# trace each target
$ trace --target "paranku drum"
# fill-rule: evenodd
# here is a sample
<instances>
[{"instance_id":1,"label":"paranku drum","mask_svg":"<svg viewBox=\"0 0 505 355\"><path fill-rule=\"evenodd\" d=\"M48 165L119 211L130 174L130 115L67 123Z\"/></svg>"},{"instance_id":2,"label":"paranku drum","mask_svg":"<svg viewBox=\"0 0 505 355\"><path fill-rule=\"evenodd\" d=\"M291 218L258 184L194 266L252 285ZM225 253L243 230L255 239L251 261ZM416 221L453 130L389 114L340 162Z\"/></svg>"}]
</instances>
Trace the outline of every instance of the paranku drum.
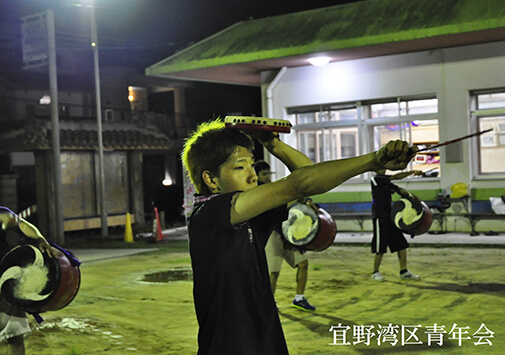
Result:
<instances>
[{"instance_id":1,"label":"paranku drum","mask_svg":"<svg viewBox=\"0 0 505 355\"><path fill-rule=\"evenodd\" d=\"M328 248L333 242L337 232L336 224L330 214L323 209L316 206L312 203L305 204L303 203L295 203L288 209L288 219L283 222L281 227L284 238L291 244L297 247L314 251L322 251Z\"/></svg>"},{"instance_id":2,"label":"paranku drum","mask_svg":"<svg viewBox=\"0 0 505 355\"><path fill-rule=\"evenodd\" d=\"M80 285L80 273L79 266L62 250L57 251L59 257L53 258L32 245L24 244L14 248L5 255L0 262L0 289L5 300L11 304L29 313L38 313L58 310L65 307L73 300L77 293Z\"/></svg>"},{"instance_id":3,"label":"paranku drum","mask_svg":"<svg viewBox=\"0 0 505 355\"><path fill-rule=\"evenodd\" d=\"M290 133L292 125L288 120L268 118L263 117L243 116L225 116L225 127L227 128L249 130L259 130L275 132L284 133Z\"/></svg>"},{"instance_id":4,"label":"paranku drum","mask_svg":"<svg viewBox=\"0 0 505 355\"><path fill-rule=\"evenodd\" d=\"M428 231L431 226L433 219L432 213L427 205L423 202L412 196L402 197L393 203L391 211L391 217L395 225L404 232L414 236L422 234Z\"/></svg>"}]
</instances>

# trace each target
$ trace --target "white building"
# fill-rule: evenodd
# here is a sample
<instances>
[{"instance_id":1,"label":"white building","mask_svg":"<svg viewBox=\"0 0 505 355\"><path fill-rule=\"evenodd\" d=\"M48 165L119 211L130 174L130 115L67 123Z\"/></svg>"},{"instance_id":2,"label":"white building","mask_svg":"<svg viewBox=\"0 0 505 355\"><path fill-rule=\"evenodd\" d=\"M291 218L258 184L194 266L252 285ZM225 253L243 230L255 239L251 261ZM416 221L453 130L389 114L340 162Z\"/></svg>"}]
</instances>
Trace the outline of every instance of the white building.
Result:
<instances>
[{"instance_id":1,"label":"white building","mask_svg":"<svg viewBox=\"0 0 505 355\"><path fill-rule=\"evenodd\" d=\"M199 81L206 81L259 86L263 100L263 115L270 117L289 119L293 125L292 133L283 136L285 141L306 153L314 162L354 156L376 150L387 140L401 138L421 147L426 147L484 130L491 130L485 134L418 154L409 168L426 171L425 176L406 179L398 183L427 202L437 203L454 183L468 184L468 198L462 198L463 203L453 202L448 211L458 215L449 217L448 230L469 231L479 219L463 216L468 212L493 214L488 198L505 195L505 9L502 2L491 0L414 1L396 0L369 0L349 4L255 20L240 22L148 68L145 72L149 75ZM313 198L334 214L366 211L370 205L370 174L364 174L323 195ZM477 226L478 231L505 230L505 214L493 220L483 220ZM329 63L322 66L311 65L308 60L314 57L328 57ZM289 172L278 162L272 162L278 179ZM353 229L362 227L352 221L341 221L339 229Z\"/></svg>"}]
</instances>

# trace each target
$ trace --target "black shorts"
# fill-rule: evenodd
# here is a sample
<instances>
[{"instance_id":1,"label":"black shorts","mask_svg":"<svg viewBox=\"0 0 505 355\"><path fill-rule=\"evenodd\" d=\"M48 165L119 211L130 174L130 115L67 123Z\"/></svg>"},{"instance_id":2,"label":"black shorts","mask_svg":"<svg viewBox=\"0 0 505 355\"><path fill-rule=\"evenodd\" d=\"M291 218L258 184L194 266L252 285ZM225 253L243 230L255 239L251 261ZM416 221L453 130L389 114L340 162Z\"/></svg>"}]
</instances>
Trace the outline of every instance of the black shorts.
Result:
<instances>
[{"instance_id":1,"label":"black shorts","mask_svg":"<svg viewBox=\"0 0 505 355\"><path fill-rule=\"evenodd\" d=\"M382 254L387 252L388 246L392 253L401 250L408 248L409 244L401 230L396 227L391 220L385 219L373 218L373 237L371 245L372 253L378 253Z\"/></svg>"}]
</instances>

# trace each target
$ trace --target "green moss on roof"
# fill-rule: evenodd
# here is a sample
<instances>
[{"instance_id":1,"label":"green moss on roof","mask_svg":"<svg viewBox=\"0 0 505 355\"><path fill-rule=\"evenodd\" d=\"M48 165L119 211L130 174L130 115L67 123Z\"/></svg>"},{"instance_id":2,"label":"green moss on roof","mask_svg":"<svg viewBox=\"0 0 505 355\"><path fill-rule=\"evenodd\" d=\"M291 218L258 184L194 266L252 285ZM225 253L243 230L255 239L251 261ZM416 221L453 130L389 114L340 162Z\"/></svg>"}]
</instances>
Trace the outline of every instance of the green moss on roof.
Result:
<instances>
[{"instance_id":1,"label":"green moss on roof","mask_svg":"<svg viewBox=\"0 0 505 355\"><path fill-rule=\"evenodd\" d=\"M382 44L505 27L505 4L503 0L369 0L261 19L240 22L146 69L147 75L152 75L241 63L356 47Z\"/></svg>"}]
</instances>

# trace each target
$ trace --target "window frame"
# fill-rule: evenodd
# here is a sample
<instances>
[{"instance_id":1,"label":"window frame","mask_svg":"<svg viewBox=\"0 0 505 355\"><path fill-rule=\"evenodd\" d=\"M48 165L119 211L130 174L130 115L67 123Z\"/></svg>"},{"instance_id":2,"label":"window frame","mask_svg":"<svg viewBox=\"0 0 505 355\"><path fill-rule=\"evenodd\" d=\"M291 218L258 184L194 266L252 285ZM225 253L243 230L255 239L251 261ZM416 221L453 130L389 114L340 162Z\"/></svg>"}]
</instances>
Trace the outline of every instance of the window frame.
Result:
<instances>
[{"instance_id":1,"label":"window frame","mask_svg":"<svg viewBox=\"0 0 505 355\"><path fill-rule=\"evenodd\" d=\"M300 149L300 134L308 132L315 134L316 138L315 154L318 162L320 153L318 141L320 140L320 135L324 135L336 128L337 129L347 128L356 129L356 134L357 156L374 150L374 145L375 137L374 130L375 126L396 125L404 126L406 124L410 126L411 122L416 121L422 121L435 120L440 128L438 105L439 101L435 94L421 95L352 102L338 103L288 108L286 112L294 120L293 129L296 139L297 148ZM347 110L349 109L356 109L356 119L332 121L318 121L310 123L298 123L298 114L317 113L327 112L331 117L331 111ZM412 101L430 100L431 99L436 100L436 113L424 113L408 114L408 103ZM398 115L385 117L372 117L372 105L382 103L387 104L396 103L398 106ZM350 180L352 182L364 182L369 179L369 174L363 174ZM440 173L436 178L426 177L412 179L416 181L430 181L433 179L440 180ZM407 112L402 114L402 104L405 103ZM333 157L324 156L324 160L333 159ZM329 149L335 149L332 141ZM403 132L400 139L405 139L405 135ZM413 164L411 161L408 168L412 168ZM441 162L438 163L439 170L441 170ZM314 115L316 121L318 115ZM441 139L437 136L437 142ZM412 133L409 138L412 139Z\"/></svg>"},{"instance_id":2,"label":"window frame","mask_svg":"<svg viewBox=\"0 0 505 355\"><path fill-rule=\"evenodd\" d=\"M470 114L470 126L474 132L478 132L480 129L480 121L482 118L505 117L505 99L504 102L504 106L500 108L495 107L489 108L479 108L478 99L479 95L494 94L505 94L505 88L498 88L500 89L477 90L469 92ZM477 163L471 165L471 171L473 178L477 179L482 178L486 179L493 178L500 179L504 177L505 172L496 171L494 172L482 172L481 142L482 135L479 138L474 141L470 142L470 148L471 160ZM498 139L500 133L496 133Z\"/></svg>"}]
</instances>

